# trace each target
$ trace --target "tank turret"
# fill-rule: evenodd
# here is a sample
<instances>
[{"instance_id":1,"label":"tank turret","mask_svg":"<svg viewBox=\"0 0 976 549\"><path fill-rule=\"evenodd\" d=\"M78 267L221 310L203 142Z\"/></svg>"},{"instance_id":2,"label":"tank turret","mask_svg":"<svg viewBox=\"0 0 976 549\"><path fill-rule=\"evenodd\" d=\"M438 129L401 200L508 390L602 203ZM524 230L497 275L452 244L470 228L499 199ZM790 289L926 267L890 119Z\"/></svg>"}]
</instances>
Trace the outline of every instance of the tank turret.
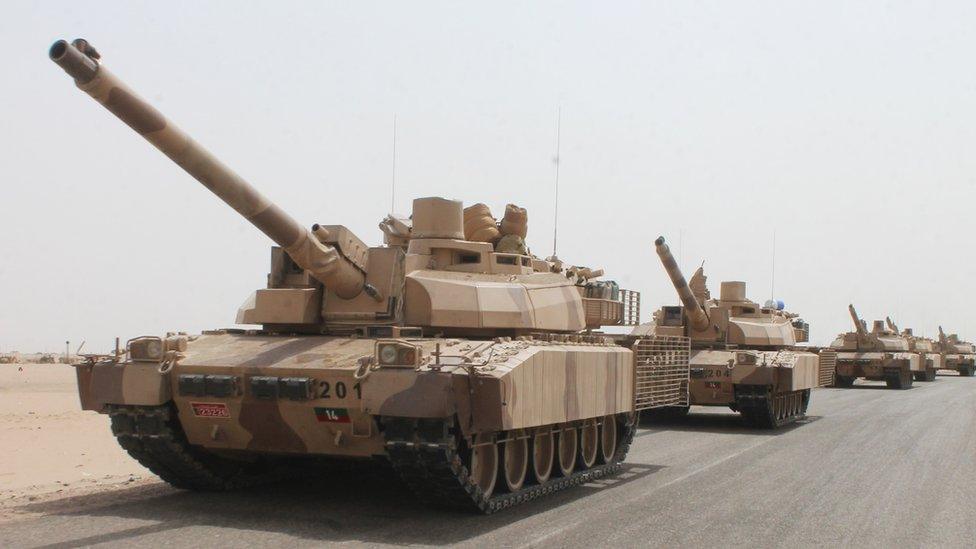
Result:
<instances>
[{"instance_id":1,"label":"tank turret","mask_svg":"<svg viewBox=\"0 0 976 549\"><path fill-rule=\"evenodd\" d=\"M672 333L674 326L683 326L681 318L687 318L688 325L684 327L683 334L702 344L727 345L739 345L775 348L791 347L796 344L796 331L792 322L796 315L792 315L780 309L776 303L771 307L764 307L746 298L746 283L741 281L723 281L720 285L719 298L701 302L695 295L710 296L705 283L706 278L701 266L688 284L662 236L655 241L657 253L682 303L682 308L664 307L658 314L659 333Z\"/></svg>"},{"instance_id":2,"label":"tank turret","mask_svg":"<svg viewBox=\"0 0 976 549\"><path fill-rule=\"evenodd\" d=\"M850 303L848 310L855 327L854 331L839 335L831 345L835 350L866 351L909 351L909 345L906 338L901 335L890 319L873 321L870 332L866 327L866 321L860 318L854 306Z\"/></svg>"},{"instance_id":3,"label":"tank turret","mask_svg":"<svg viewBox=\"0 0 976 549\"><path fill-rule=\"evenodd\" d=\"M79 39L69 43L61 39L50 48L49 57L74 79L75 84L143 137L275 242L267 288L254 292L237 313L238 324L262 324L267 330L294 333L345 333L393 325L454 335L514 335L531 332L573 333L606 325L636 325L639 294L620 289L611 281L595 281L603 274L601 270L578 267L564 270L531 254L526 246L527 211L508 203L503 220L495 221L486 205L474 205L466 219L462 202L438 197L417 198L414 202L411 219L388 217L380 225L387 246L370 247L342 225L301 225L135 93L102 65L99 53L86 41Z\"/></svg>"}]
</instances>

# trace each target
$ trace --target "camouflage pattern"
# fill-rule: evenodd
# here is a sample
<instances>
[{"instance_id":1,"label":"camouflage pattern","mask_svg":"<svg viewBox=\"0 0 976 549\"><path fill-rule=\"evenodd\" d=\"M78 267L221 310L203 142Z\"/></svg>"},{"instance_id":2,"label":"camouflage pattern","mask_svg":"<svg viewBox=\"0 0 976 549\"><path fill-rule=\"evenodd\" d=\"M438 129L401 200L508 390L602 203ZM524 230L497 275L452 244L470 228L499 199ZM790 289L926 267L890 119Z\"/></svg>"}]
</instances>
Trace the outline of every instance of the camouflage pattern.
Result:
<instances>
[{"instance_id":1,"label":"camouflage pattern","mask_svg":"<svg viewBox=\"0 0 976 549\"><path fill-rule=\"evenodd\" d=\"M910 340L886 325L885 321L876 320L871 331L867 330L865 322L859 317L853 305L849 305L849 312L856 331L840 334L829 347L837 352L835 387L850 387L857 377L877 381L886 381L889 388L902 389L910 388L915 377L926 373L926 363L918 352L912 352Z\"/></svg>"},{"instance_id":2,"label":"camouflage pattern","mask_svg":"<svg viewBox=\"0 0 976 549\"><path fill-rule=\"evenodd\" d=\"M942 355L935 350L936 345L935 342L928 338L916 336L911 328L904 328L900 333L908 342L910 351L918 354L921 367L923 371L913 371L915 381L934 381L937 375L937 371L943 367L944 360ZM898 328L890 318L886 318L886 323L889 329L894 333L899 333Z\"/></svg>"},{"instance_id":3,"label":"camouflage pattern","mask_svg":"<svg viewBox=\"0 0 976 549\"><path fill-rule=\"evenodd\" d=\"M939 326L939 339L933 343L934 349L942 359L941 369L956 371L960 375L969 377L976 374L976 347L972 343L960 340L957 334L946 334L941 326Z\"/></svg>"},{"instance_id":4,"label":"camouflage pattern","mask_svg":"<svg viewBox=\"0 0 976 549\"><path fill-rule=\"evenodd\" d=\"M806 325L793 314L746 300L744 282L722 282L720 299L711 299L703 269L699 267L689 283L685 279L663 238L656 240L657 253L681 300L681 307L664 307L655 314L654 322L638 327L634 335L685 335L691 338L690 377L689 390L690 404L742 408L744 398L754 402L757 393L771 405L779 399L803 399L803 404L777 420L776 425L801 417L809 398L809 390L818 385L819 356L797 347L796 334L806 337Z\"/></svg>"},{"instance_id":5,"label":"camouflage pattern","mask_svg":"<svg viewBox=\"0 0 976 549\"><path fill-rule=\"evenodd\" d=\"M268 287L255 292L238 311L238 323L262 324L260 331L218 330L196 335L143 336L129 341L123 354L77 365L81 407L111 415L114 434L130 453L177 487L224 488L245 484L244 463L289 456L356 458L387 457L406 478L433 478L447 470L457 477L438 483L411 483L423 498L448 486L479 509L489 511L519 502L617 471L632 437L636 403L641 391L635 382L635 339L592 335L587 331L606 325L636 325L639 296L600 279L602 269L569 267L485 240L486 226L496 222L497 234L523 241L527 230L527 212L509 203L503 221L492 221L488 207L478 207L478 240L465 240L463 206L459 201L436 197L415 199L410 220L388 216L380 225L386 245L370 247L341 224L302 227L103 68L98 53L84 40L54 43L49 54L85 91L273 240ZM543 449L557 444L561 481L549 480ZM532 488L523 485L529 463L536 478ZM418 460L411 452L421 447L436 452ZM536 449L531 460L525 454L529 437ZM173 471L173 462L190 463L185 471ZM160 451L159 439L173 441Z\"/></svg>"}]
</instances>

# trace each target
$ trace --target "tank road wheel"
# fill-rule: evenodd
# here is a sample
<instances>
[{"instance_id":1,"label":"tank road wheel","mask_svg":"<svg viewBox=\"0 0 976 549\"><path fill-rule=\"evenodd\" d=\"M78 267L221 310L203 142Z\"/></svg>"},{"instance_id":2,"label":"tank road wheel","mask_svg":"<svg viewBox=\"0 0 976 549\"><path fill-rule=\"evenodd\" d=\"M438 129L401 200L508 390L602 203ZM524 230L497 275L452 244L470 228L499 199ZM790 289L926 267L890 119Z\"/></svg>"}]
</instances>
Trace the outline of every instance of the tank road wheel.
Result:
<instances>
[{"instance_id":1,"label":"tank road wheel","mask_svg":"<svg viewBox=\"0 0 976 549\"><path fill-rule=\"evenodd\" d=\"M512 432L510 438L501 443L502 449L501 473L505 482L505 488L510 492L515 492L523 487L528 471L529 458L528 439L519 432Z\"/></svg>"},{"instance_id":2,"label":"tank road wheel","mask_svg":"<svg viewBox=\"0 0 976 549\"><path fill-rule=\"evenodd\" d=\"M931 382L936 380L937 372L936 368L926 369L924 381Z\"/></svg>"},{"instance_id":3,"label":"tank road wheel","mask_svg":"<svg viewBox=\"0 0 976 549\"><path fill-rule=\"evenodd\" d=\"M469 477L472 483L480 489L487 498L494 490L498 474L498 447L492 435L486 434L479 434L475 436L471 450Z\"/></svg>"},{"instance_id":4,"label":"tank road wheel","mask_svg":"<svg viewBox=\"0 0 976 549\"><path fill-rule=\"evenodd\" d=\"M600 452L598 457L601 464L612 462L616 452L617 442L617 423L614 416L610 415L604 417L600 429Z\"/></svg>"},{"instance_id":5,"label":"tank road wheel","mask_svg":"<svg viewBox=\"0 0 976 549\"><path fill-rule=\"evenodd\" d=\"M604 419L616 427L616 442L610 462L578 471L580 423L543 426L531 431L479 434L471 438L463 433L456 416L440 419L389 417L381 417L381 425L387 457L393 468L422 502L436 507L494 513L566 489L618 473L632 443L635 431L636 414L621 414ZM595 430L593 447L599 454L600 437L598 420L592 419L582 424ZM553 464L558 462L557 478L552 477ZM532 476L528 474L530 460L532 464ZM527 476L537 482L525 482Z\"/></svg>"},{"instance_id":6,"label":"tank road wheel","mask_svg":"<svg viewBox=\"0 0 976 549\"><path fill-rule=\"evenodd\" d=\"M565 425L559 432L558 437L557 451L560 476L566 477L570 476L575 468L578 442L577 429Z\"/></svg>"},{"instance_id":7,"label":"tank road wheel","mask_svg":"<svg viewBox=\"0 0 976 549\"><path fill-rule=\"evenodd\" d=\"M580 428L579 455L579 464L580 469L587 469L591 467L595 464L599 450L600 439L598 426L595 419L587 419Z\"/></svg>"},{"instance_id":8,"label":"tank road wheel","mask_svg":"<svg viewBox=\"0 0 976 549\"><path fill-rule=\"evenodd\" d=\"M753 428L772 429L791 423L805 416L811 393L809 389L784 393L773 393L771 388L744 386L737 390L736 399L736 408L741 414L746 425Z\"/></svg>"},{"instance_id":9,"label":"tank road wheel","mask_svg":"<svg viewBox=\"0 0 976 549\"><path fill-rule=\"evenodd\" d=\"M834 387L843 388L849 388L853 386L856 379L856 376L843 376L838 374L835 377Z\"/></svg>"},{"instance_id":10,"label":"tank road wheel","mask_svg":"<svg viewBox=\"0 0 976 549\"><path fill-rule=\"evenodd\" d=\"M545 483L550 478L555 460L555 446L553 433L547 428L538 430L532 440L532 470L535 481L539 484Z\"/></svg>"}]
</instances>

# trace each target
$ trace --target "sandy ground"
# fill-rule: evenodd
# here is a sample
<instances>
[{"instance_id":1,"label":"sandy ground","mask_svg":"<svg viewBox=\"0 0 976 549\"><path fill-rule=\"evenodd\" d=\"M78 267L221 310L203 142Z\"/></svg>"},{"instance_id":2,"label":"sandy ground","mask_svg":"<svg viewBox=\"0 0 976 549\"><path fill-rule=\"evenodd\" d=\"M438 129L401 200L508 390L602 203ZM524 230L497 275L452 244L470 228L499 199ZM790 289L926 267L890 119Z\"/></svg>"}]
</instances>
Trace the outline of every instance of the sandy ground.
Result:
<instances>
[{"instance_id":1,"label":"sandy ground","mask_svg":"<svg viewBox=\"0 0 976 549\"><path fill-rule=\"evenodd\" d=\"M127 486L155 478L123 451L117 444L111 434L107 417L93 412L81 412L77 395L74 368L61 364L1 364L0 369L0 517L24 502L63 497L92 490L110 489L114 485Z\"/></svg>"}]
</instances>

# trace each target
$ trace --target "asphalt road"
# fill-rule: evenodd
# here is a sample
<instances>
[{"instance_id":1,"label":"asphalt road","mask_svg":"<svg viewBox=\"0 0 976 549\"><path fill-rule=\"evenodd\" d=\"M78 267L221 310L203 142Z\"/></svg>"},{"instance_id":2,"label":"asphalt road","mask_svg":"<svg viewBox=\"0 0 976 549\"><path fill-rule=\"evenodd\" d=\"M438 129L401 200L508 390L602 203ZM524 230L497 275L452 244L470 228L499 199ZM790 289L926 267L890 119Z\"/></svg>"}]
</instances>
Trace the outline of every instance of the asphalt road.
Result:
<instances>
[{"instance_id":1,"label":"asphalt road","mask_svg":"<svg viewBox=\"0 0 976 549\"><path fill-rule=\"evenodd\" d=\"M772 433L751 431L741 427L737 416L717 409L696 408L685 422L639 431L622 476L615 479L580 487L488 517L424 509L395 481L382 476L312 480L230 494L201 494L177 491L160 484L31 505L41 516L0 525L0 547L73 547L104 544L144 547L175 546L299 546L337 544L406 544L588 547L611 546L973 546L976 518L976 378L959 378L949 375L906 391L885 390L880 384L860 384L851 389L816 389L807 422Z\"/></svg>"}]
</instances>

